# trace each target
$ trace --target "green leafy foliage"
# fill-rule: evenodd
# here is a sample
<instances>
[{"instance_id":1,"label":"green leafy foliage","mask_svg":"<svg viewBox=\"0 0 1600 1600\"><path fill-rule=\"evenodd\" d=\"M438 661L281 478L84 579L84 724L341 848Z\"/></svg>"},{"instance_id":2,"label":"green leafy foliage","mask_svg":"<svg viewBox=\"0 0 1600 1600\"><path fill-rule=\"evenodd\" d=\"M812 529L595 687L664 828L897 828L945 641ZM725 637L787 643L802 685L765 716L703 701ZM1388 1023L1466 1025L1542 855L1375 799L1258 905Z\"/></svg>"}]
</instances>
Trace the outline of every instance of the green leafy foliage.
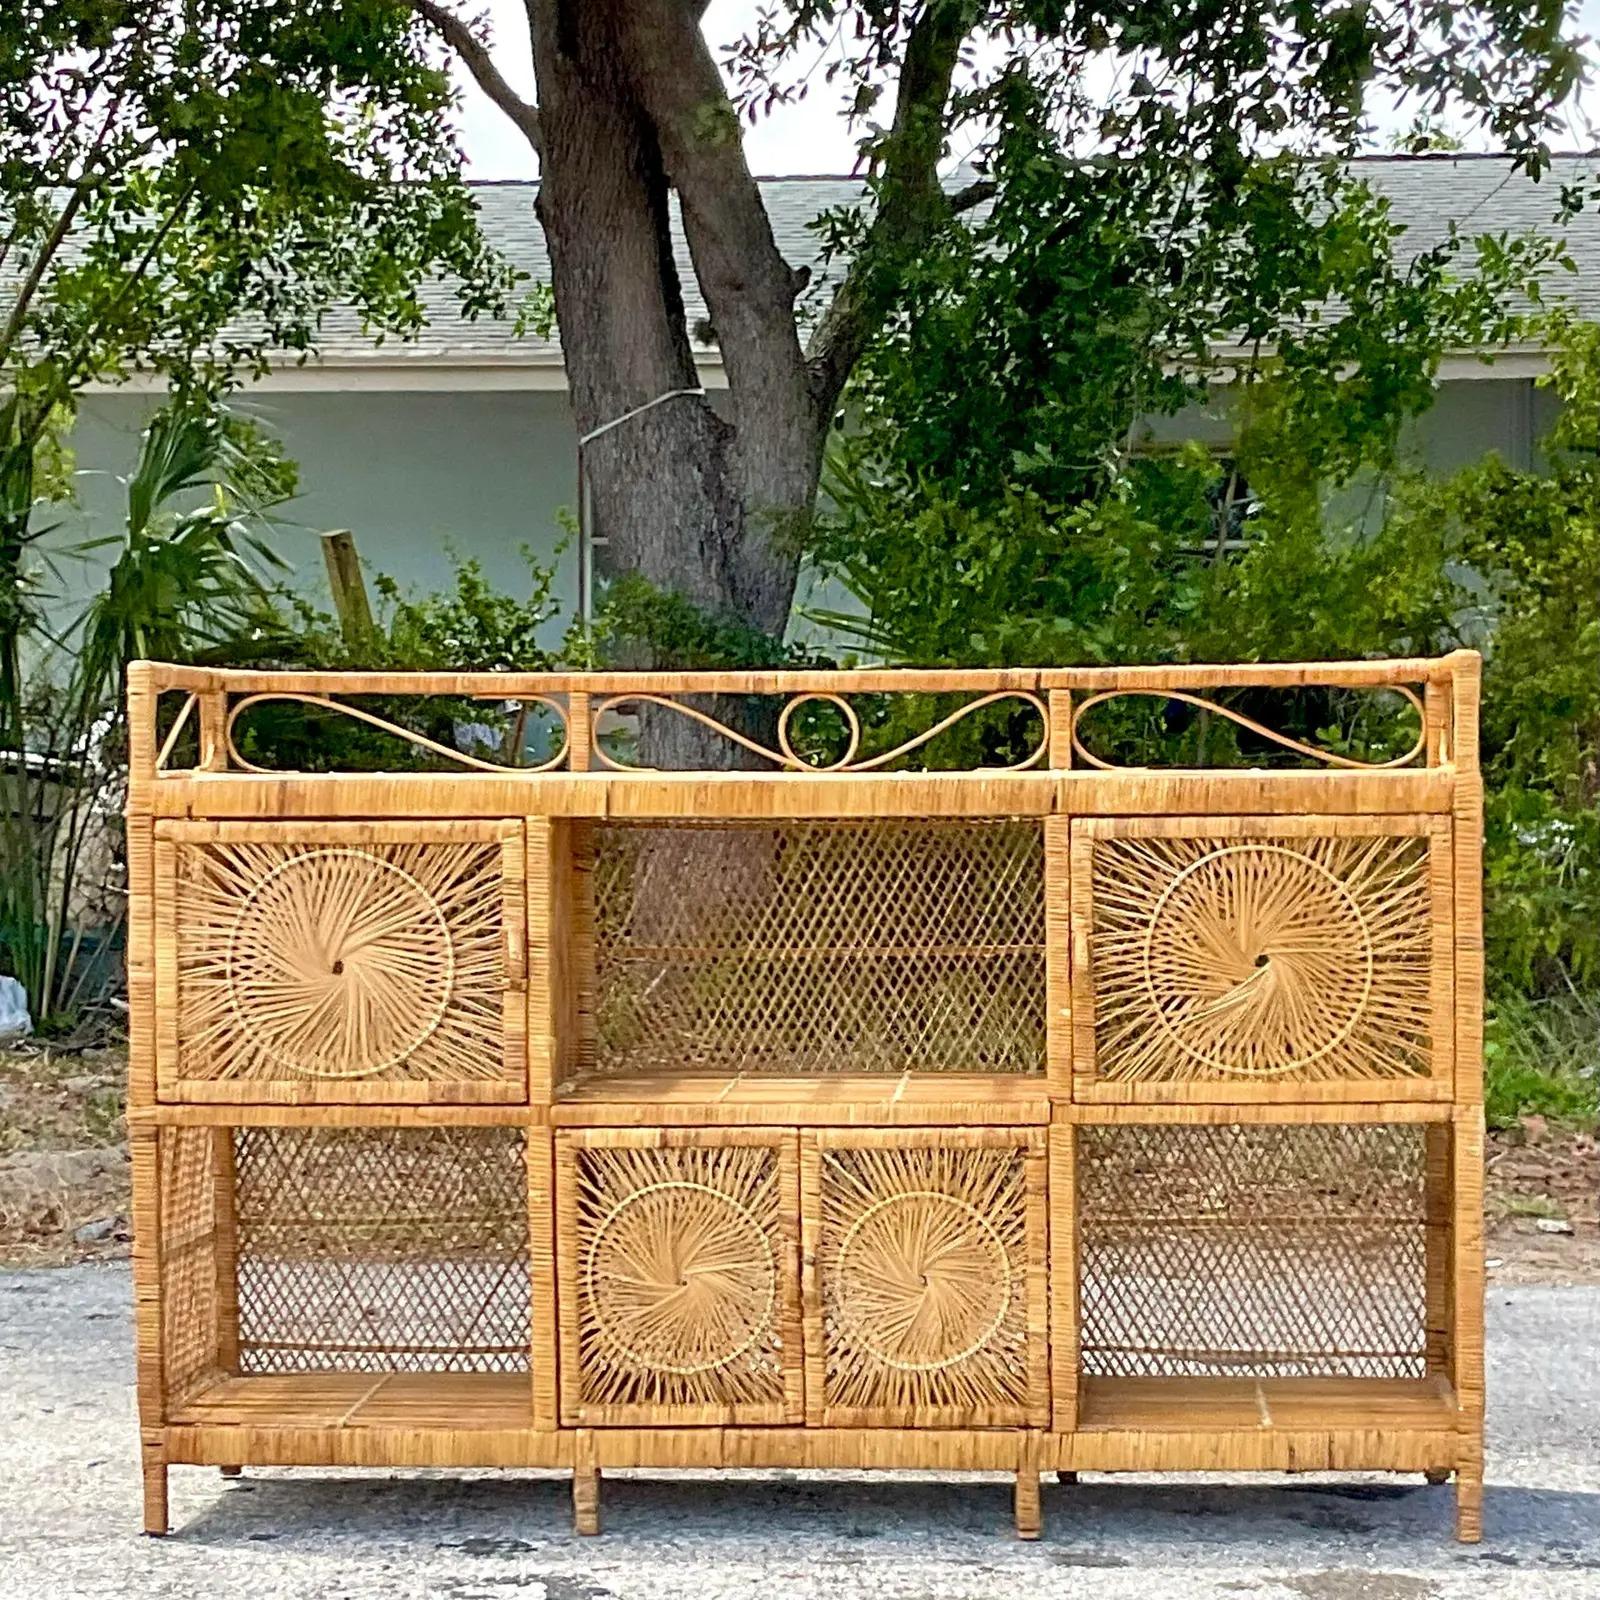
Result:
<instances>
[{"instance_id":1,"label":"green leafy foliage","mask_svg":"<svg viewBox=\"0 0 1600 1600\"><path fill-rule=\"evenodd\" d=\"M146 429L134 471L125 482L126 514L122 533L90 544L118 549L106 582L61 642L36 641L37 669L13 713L25 738L6 758L0 793L0 960L25 986L40 1027L66 1028L82 1006L101 1000L115 970L100 952L120 936L126 897L106 888L107 856L125 786L125 741L121 709L125 665L141 655L188 661L235 659L286 635L271 583L279 564L265 539L271 508L293 490L293 472L274 443L200 393L191 391L158 412Z\"/></svg>"},{"instance_id":2,"label":"green leafy foliage","mask_svg":"<svg viewBox=\"0 0 1600 1600\"><path fill-rule=\"evenodd\" d=\"M858 430L836 441L814 557L855 602L815 618L876 657L924 665L1345 658L1478 646L1487 652L1483 722L1490 984L1500 999L1595 993L1600 977L1600 331L1561 312L1533 312L1544 276L1564 265L1561 247L1498 239L1477 242L1474 274L1463 276L1446 255L1403 262L1383 206L1358 184L1325 189L1321 220L1282 190L1284 227L1266 282L1238 281L1241 297L1282 319L1254 353L1181 370L1166 358L1186 290L1141 266L1120 283L1113 249L1096 283L1092 240L1060 305L1044 291L1063 264L1048 236L1037 276L980 225L950 247L960 269L930 278L863 367ZM1459 345L1487 350L1512 335L1549 344L1560 413L1537 471L1517 470L1492 457L1439 480L1408 462L1407 429L1430 405L1439 356ZM1153 700L1109 705L1089 718L1085 733L1099 753L1129 762L1273 765L1282 753L1206 712ZM1389 695L1239 693L1224 703L1294 737L1373 760L1401 755L1417 732L1414 712ZM1154 416L1180 408L1222 410L1233 435L1229 454L1136 444ZM1030 211L1053 237L1056 216L1037 191L1006 226L1027 253ZM1060 341L1077 352L1066 369L1042 358Z\"/></svg>"},{"instance_id":3,"label":"green leafy foliage","mask_svg":"<svg viewBox=\"0 0 1600 1600\"><path fill-rule=\"evenodd\" d=\"M1600 1038L1600 998L1577 993L1535 1000L1511 993L1499 996L1491 1007L1485 1034L1485 1114L1491 1128L1513 1128L1523 1116L1538 1115L1592 1129L1600 1122L1600 1064L1595 1041Z\"/></svg>"},{"instance_id":4,"label":"green leafy foliage","mask_svg":"<svg viewBox=\"0 0 1600 1600\"><path fill-rule=\"evenodd\" d=\"M447 77L429 58L419 20L389 0L139 0L21 0L0 10L0 587L0 750L20 750L23 640L41 626L28 565L54 499L66 488L58 442L83 385L140 370L167 375L178 389L214 388L312 350L323 313L337 303L353 304L377 336L408 333L423 320L418 284L435 271L454 275L466 313L504 309L519 277L483 245L452 137L440 137L454 99ZM161 553L185 561L192 528Z\"/></svg>"}]
</instances>

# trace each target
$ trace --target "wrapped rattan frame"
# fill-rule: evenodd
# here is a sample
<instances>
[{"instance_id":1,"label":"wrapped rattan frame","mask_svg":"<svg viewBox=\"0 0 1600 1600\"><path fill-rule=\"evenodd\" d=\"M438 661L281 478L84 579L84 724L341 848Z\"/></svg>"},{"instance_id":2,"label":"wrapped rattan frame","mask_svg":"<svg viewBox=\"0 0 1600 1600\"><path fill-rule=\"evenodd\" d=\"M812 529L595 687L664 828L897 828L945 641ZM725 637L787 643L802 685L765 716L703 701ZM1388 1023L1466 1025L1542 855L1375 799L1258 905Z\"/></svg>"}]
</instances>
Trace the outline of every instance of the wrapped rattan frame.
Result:
<instances>
[{"instance_id":1,"label":"wrapped rattan frame","mask_svg":"<svg viewBox=\"0 0 1600 1600\"><path fill-rule=\"evenodd\" d=\"M528 1099L527 862L521 821L166 823L157 824L154 852L157 1095L163 1100L239 1104L522 1104ZM364 986L343 980L344 955L371 962L375 949L391 968L385 976L388 1019L355 998ZM258 1020L292 1012L303 1021L284 1049ZM319 1058L328 1037L348 1038L353 1064L322 1070ZM314 950L306 925L320 917L329 948Z\"/></svg>"},{"instance_id":2,"label":"wrapped rattan frame","mask_svg":"<svg viewBox=\"0 0 1600 1600\"><path fill-rule=\"evenodd\" d=\"M928 1428L1047 1427L1050 1419L1047 1277L1047 1178L1043 1130L968 1129L819 1130L801 1135L801 1192L804 1281L807 1422L813 1427Z\"/></svg>"},{"instance_id":3,"label":"wrapped rattan frame","mask_svg":"<svg viewBox=\"0 0 1600 1600\"><path fill-rule=\"evenodd\" d=\"M804 1378L798 1256L799 1210L797 1135L780 1129L596 1129L557 1132L555 1168L558 1315L561 1362L561 1420L566 1427L747 1426L802 1422ZM720 1292L714 1305L700 1292L709 1284Z\"/></svg>"},{"instance_id":4,"label":"wrapped rattan frame","mask_svg":"<svg viewBox=\"0 0 1600 1600\"><path fill-rule=\"evenodd\" d=\"M145 1527L165 1531L168 1466L550 1467L572 1473L577 1530L599 1531L602 1468L999 1470L1015 1475L1017 1532L1037 1535L1043 1471L1454 1471L1460 1537L1479 1536L1483 1463L1481 783L1477 768L1478 658L1461 651L1439 661L791 674L544 675L268 674L134 664L129 676L129 1127ZM1009 817L1042 837L1043 959L1032 925L1022 991L1035 1004L1048 1067L945 1051L849 1061L825 1007L804 1020L808 1049L782 1062L664 1049L653 1064L600 1059L595 843L621 828L778 830L983 829ZM1204 840L1207 830L1249 840L1376 839L1427 852L1431 1032L1426 1071L1363 1080L1113 1083L1085 1070L1076 922L1094 902L1073 892L1085 842ZM1083 1145L1114 1129L1356 1128L1401 1125L1422 1141L1422 1333L1391 1376L1263 1364L1259 1374L1109 1372L1103 1352L1082 1353ZM224 1083L177 1071L173 850L228 833L338 848L352 840L408 840L499 852L508 1007L487 1054L464 1082ZM528 1368L241 1372L236 1129L514 1130L526 1142ZM900 1178L940 1152L953 1163L999 1160L1020 1177L977 1205L1015 1246L1025 1283L1024 1391L987 1406L904 1392L829 1397L828 1362L843 1326L829 1311L828 1163L867 1159ZM582 1228L572 1180L581 1157L682 1156L761 1173L760 1229L774 1265L766 1386L705 1400L688 1387L585 1393ZM1047 746L1027 770L898 771L848 762L839 771L602 771L594 725L630 695L807 697L960 694L976 706L1013 689L1044 706ZM570 748L539 770L266 773L239 762L226 732L243 699L437 695L557 699L566 712ZM1107 695L1226 700L1243 686L1401 690L1422 715L1420 738L1392 763L1300 748L1300 769L1113 769L1078 725ZM869 889L861 921L832 943L853 962L875 910ZM1087 1248L1106 1255L1089 1217Z\"/></svg>"},{"instance_id":5,"label":"wrapped rattan frame","mask_svg":"<svg viewBox=\"0 0 1600 1600\"><path fill-rule=\"evenodd\" d=\"M1448 1101L1454 1092L1454 897L1451 823L1445 816L1078 818L1071 822L1069 883L1052 882L1057 906L1065 889L1070 938L1070 1033L1061 1027L1052 1061L1062 1091L1078 1102L1205 1104Z\"/></svg>"}]
</instances>

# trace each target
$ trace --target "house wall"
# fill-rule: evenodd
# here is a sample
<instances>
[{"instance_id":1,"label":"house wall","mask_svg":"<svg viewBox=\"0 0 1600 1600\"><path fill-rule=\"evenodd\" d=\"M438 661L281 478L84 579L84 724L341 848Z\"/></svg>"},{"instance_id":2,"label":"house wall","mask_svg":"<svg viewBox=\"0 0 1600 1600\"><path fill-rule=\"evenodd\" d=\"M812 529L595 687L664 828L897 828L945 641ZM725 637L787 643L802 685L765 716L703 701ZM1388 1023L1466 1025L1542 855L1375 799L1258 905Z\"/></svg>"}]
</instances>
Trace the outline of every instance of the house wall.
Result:
<instances>
[{"instance_id":1,"label":"house wall","mask_svg":"<svg viewBox=\"0 0 1600 1600\"><path fill-rule=\"evenodd\" d=\"M303 593L328 604L318 531L349 527L368 566L420 591L449 583L453 551L478 560L496 587L525 594L530 579L518 547L529 545L541 563L558 565L557 595L569 609L577 597L576 551L555 552L565 534L560 518L575 506L575 437L565 394L561 389L435 392L358 390L299 392L260 388L245 395L241 407L276 432L301 470L301 495L287 507L276 542ZM97 586L114 549L72 559L61 553L86 537L117 533L122 493L116 476L132 469L139 433L156 401L148 396L121 391L86 396L73 437L81 501L46 543L57 555L58 577L52 611L65 622ZM1533 440L1548 424L1552 402L1526 380L1476 379L1444 383L1436 406L1414 427L1414 456L1437 471L1449 470L1494 450L1518 466L1529 462ZM1151 431L1156 439L1195 437L1225 448L1229 433L1225 404L1161 421ZM844 598L819 586L810 601L836 607Z\"/></svg>"},{"instance_id":2,"label":"house wall","mask_svg":"<svg viewBox=\"0 0 1600 1600\"><path fill-rule=\"evenodd\" d=\"M518 549L527 544L541 563L558 565L557 595L570 608L576 596L576 552L555 553L565 534L558 518L575 506L575 435L564 391L499 392L256 392L246 394L239 407L275 432L300 470L301 495L285 507L274 543L293 569L295 585L323 606L329 605L319 532L350 528L366 565L420 591L440 588L452 579L452 552L479 560L491 582L504 591L527 593L530 573ZM139 436L156 399L124 391L86 396L73 435L80 503L47 542L58 555L62 595L52 608L69 615L97 585L115 549L76 559L58 554L83 538L117 533L124 495L116 476L130 472L137 458Z\"/></svg>"}]
</instances>

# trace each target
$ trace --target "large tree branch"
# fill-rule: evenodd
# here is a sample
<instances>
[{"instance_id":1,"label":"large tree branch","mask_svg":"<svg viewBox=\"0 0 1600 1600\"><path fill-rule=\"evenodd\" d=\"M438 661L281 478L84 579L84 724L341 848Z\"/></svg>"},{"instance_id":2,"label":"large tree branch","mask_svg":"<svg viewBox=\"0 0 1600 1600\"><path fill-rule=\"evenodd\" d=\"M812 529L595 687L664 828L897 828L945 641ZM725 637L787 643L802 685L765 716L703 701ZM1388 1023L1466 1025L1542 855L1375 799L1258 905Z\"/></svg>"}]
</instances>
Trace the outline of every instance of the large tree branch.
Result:
<instances>
[{"instance_id":1,"label":"large tree branch","mask_svg":"<svg viewBox=\"0 0 1600 1600\"><path fill-rule=\"evenodd\" d=\"M922 247L952 210L940 187L937 166L944 144L944 118L960 49L973 19L965 0L930 0L910 30L900 75L894 123L882 147L876 212L854 261L812 335L806 354L816 403L825 415L831 413L848 379L892 301L901 264ZM974 185L960 195L964 210L990 196L982 185Z\"/></svg>"},{"instance_id":2,"label":"large tree branch","mask_svg":"<svg viewBox=\"0 0 1600 1600\"><path fill-rule=\"evenodd\" d=\"M536 154L542 150L538 108L521 98L501 74L488 49L461 17L437 0L405 0L411 10L441 36L463 62L482 91L523 133Z\"/></svg>"},{"instance_id":3,"label":"large tree branch","mask_svg":"<svg viewBox=\"0 0 1600 1600\"><path fill-rule=\"evenodd\" d=\"M752 614L785 613L793 586L787 563L763 547L777 534L770 513L810 503L825 421L816 411L794 317L794 301L801 280L779 252L763 198L746 159L738 117L694 13L695 0L628 0L616 8L621 49L634 90L657 135L668 175L680 198L684 231L727 373L743 495L756 514L735 557L736 583Z\"/></svg>"}]
</instances>

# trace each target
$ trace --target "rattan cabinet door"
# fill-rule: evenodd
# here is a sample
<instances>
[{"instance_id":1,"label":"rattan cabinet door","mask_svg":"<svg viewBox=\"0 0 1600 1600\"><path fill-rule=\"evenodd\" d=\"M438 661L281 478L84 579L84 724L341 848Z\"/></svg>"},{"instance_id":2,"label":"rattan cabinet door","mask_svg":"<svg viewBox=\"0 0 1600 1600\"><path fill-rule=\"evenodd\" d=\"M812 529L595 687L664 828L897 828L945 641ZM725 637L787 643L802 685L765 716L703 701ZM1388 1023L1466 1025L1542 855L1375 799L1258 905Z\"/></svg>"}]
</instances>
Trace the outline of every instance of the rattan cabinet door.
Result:
<instances>
[{"instance_id":1,"label":"rattan cabinet door","mask_svg":"<svg viewBox=\"0 0 1600 1600\"><path fill-rule=\"evenodd\" d=\"M556 1134L556 1226L562 1421L567 1426L755 1425L801 1422L803 1379L797 1252L798 1193L796 1136L790 1132L743 1129L587 1130Z\"/></svg>"},{"instance_id":2,"label":"rattan cabinet door","mask_svg":"<svg viewBox=\"0 0 1600 1600\"><path fill-rule=\"evenodd\" d=\"M1452 869L1449 819L1429 816L1298 817L1080 819L1072 823L1070 876L1072 1095L1076 1100L1130 1103L1444 1100L1452 1093Z\"/></svg>"},{"instance_id":3,"label":"rattan cabinet door","mask_svg":"<svg viewBox=\"0 0 1600 1600\"><path fill-rule=\"evenodd\" d=\"M521 1103L527 1099L526 868L521 822L159 823L156 835L157 1086L163 1099L236 1103Z\"/></svg>"},{"instance_id":4,"label":"rattan cabinet door","mask_svg":"<svg viewBox=\"0 0 1600 1600\"><path fill-rule=\"evenodd\" d=\"M801 1158L808 1423L816 1426L964 1428L1049 1425L1044 1130L821 1130L803 1137Z\"/></svg>"}]
</instances>

